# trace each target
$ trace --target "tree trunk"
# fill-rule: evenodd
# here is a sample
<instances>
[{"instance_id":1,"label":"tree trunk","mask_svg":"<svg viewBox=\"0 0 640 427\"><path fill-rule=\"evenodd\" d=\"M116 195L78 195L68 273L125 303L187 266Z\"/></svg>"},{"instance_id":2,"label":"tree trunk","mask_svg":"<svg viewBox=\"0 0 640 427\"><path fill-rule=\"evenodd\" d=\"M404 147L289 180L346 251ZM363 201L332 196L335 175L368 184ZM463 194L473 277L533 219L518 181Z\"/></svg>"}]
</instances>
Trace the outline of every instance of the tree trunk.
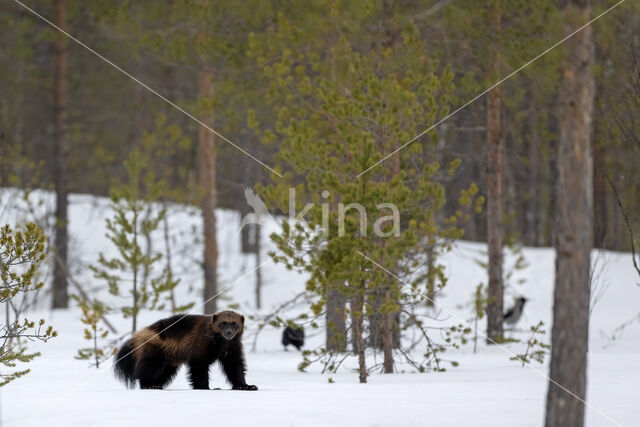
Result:
<instances>
[{"instance_id":1,"label":"tree trunk","mask_svg":"<svg viewBox=\"0 0 640 427\"><path fill-rule=\"evenodd\" d=\"M173 281L172 257L169 221L170 208L167 200L163 198L162 203L165 214L162 219L163 227L163 234L165 257L165 267L167 271L167 281ZM177 92L176 66L169 64L165 69L165 79L167 90L167 97L170 101L174 102L178 95ZM168 180L168 184L170 188L177 188L179 184L179 174L180 164L183 160L176 150L169 160L170 168L171 171ZM175 288L171 288L169 297L171 312L175 314L177 306L175 294ZM173 5L174 1L170 0L169 4Z\"/></svg>"},{"instance_id":2,"label":"tree trunk","mask_svg":"<svg viewBox=\"0 0 640 427\"><path fill-rule=\"evenodd\" d=\"M566 43L566 58L563 67L560 101L559 126L558 169L555 229L556 271L554 298L550 376L547 398L546 415L546 426L582 426L584 422L584 401L586 389L586 378L590 289L590 257L593 241L593 162L591 149L592 121L594 102L594 80L590 71L594 58L594 47L592 27L588 26ZM591 16L590 0L569 0L564 8L565 21L572 28L587 21ZM578 399L556 385L560 385L575 394Z\"/></svg>"},{"instance_id":3,"label":"tree trunk","mask_svg":"<svg viewBox=\"0 0 640 427\"><path fill-rule=\"evenodd\" d=\"M435 262L436 257L435 250L435 245L430 244L427 249L427 273L426 284L427 296L428 298L426 302L426 307L434 307L435 303L436 293L435 285L436 281Z\"/></svg>"},{"instance_id":4,"label":"tree trunk","mask_svg":"<svg viewBox=\"0 0 640 427\"><path fill-rule=\"evenodd\" d=\"M503 261L502 253L503 227L503 202L502 198L503 156L503 140L501 119L502 99L501 87L497 87L488 93L487 118L487 226L489 284L488 286L487 321L487 335L489 344L502 340L503 334L503 279L502 275ZM501 22L500 4L498 0L490 13L491 26L495 37L499 37ZM494 40L491 46L490 61L492 76L497 76L499 71L499 49L498 42Z\"/></svg>"},{"instance_id":5,"label":"tree trunk","mask_svg":"<svg viewBox=\"0 0 640 427\"><path fill-rule=\"evenodd\" d=\"M383 348L381 322L382 324L382 313L380 313L380 307L382 304L382 289L376 289L372 291L373 295L373 299L369 301L373 308L368 316L368 334L366 344L369 347L377 350Z\"/></svg>"},{"instance_id":6,"label":"tree trunk","mask_svg":"<svg viewBox=\"0 0 640 427\"><path fill-rule=\"evenodd\" d=\"M358 352L358 331L356 327L357 317L355 314L355 307L357 306L356 297L350 297L350 307L351 329L351 335L350 337L351 341L351 345L354 353L357 354Z\"/></svg>"},{"instance_id":7,"label":"tree trunk","mask_svg":"<svg viewBox=\"0 0 640 427\"><path fill-rule=\"evenodd\" d=\"M364 280L361 283L361 287L360 291L363 295L356 294L351 299L351 307L352 325L354 341L354 350L358 356L359 366L359 383L367 383L367 374L365 354L365 348L363 336L363 319L364 297L364 291L365 285Z\"/></svg>"},{"instance_id":8,"label":"tree trunk","mask_svg":"<svg viewBox=\"0 0 640 427\"><path fill-rule=\"evenodd\" d=\"M252 242L251 237L252 232L253 234L253 224L248 224L241 229L240 233L241 253L244 254L255 254L255 242ZM243 199L240 203L240 208L239 210L241 218L245 218L247 214L251 213L251 209L246 202L243 196Z\"/></svg>"},{"instance_id":9,"label":"tree trunk","mask_svg":"<svg viewBox=\"0 0 640 427\"><path fill-rule=\"evenodd\" d=\"M607 230L609 221L608 216L607 196L606 165L606 157L604 149L596 143L593 147L594 153L593 157L594 165L594 176L593 180L594 194L594 246L600 248L605 249L609 248L607 236ZM595 141L599 140L596 135ZM610 248L613 249L620 249L618 248Z\"/></svg>"},{"instance_id":10,"label":"tree trunk","mask_svg":"<svg viewBox=\"0 0 640 427\"><path fill-rule=\"evenodd\" d=\"M346 349L346 327L345 298L339 290L328 288L327 293L326 333L326 344L327 350L338 352L344 352Z\"/></svg>"},{"instance_id":11,"label":"tree trunk","mask_svg":"<svg viewBox=\"0 0 640 427\"><path fill-rule=\"evenodd\" d=\"M162 220L163 224L163 235L165 250L165 266L167 273L167 281L173 281L172 258L170 235L169 228L168 219L168 215L169 209L168 204L165 200L162 205L166 212ZM175 314L176 310L175 288L171 288L169 298L170 300L171 312Z\"/></svg>"},{"instance_id":12,"label":"tree trunk","mask_svg":"<svg viewBox=\"0 0 640 427\"><path fill-rule=\"evenodd\" d=\"M67 143L66 139L67 99L67 52L65 40L63 35L56 35L54 45L54 156L54 182L56 194L55 229L55 258L53 280L53 293L52 308L68 308L67 280L68 260L68 178L66 172L66 165ZM60 28L66 31L66 9L64 0L55 0L54 22Z\"/></svg>"},{"instance_id":13,"label":"tree trunk","mask_svg":"<svg viewBox=\"0 0 640 427\"><path fill-rule=\"evenodd\" d=\"M539 230L540 206L540 199L538 193L540 177L540 138L538 108L540 108L539 104L534 104L529 113L529 137L528 156L529 164L528 189L529 197L525 212L526 222L526 226L525 230L526 236L526 244L537 246L542 244ZM534 82L531 92L532 100L537 89Z\"/></svg>"},{"instance_id":14,"label":"tree trunk","mask_svg":"<svg viewBox=\"0 0 640 427\"><path fill-rule=\"evenodd\" d=\"M217 292L217 262L218 254L216 230L216 215L215 211L217 202L216 186L215 143L215 135L201 125L199 129L199 167L201 199L201 205L203 218L204 252L203 266L204 270L204 314L214 314L217 310L216 296ZM199 72L199 93L201 98L206 98L212 96L212 75L207 72ZM204 121L211 124L212 120L211 114L206 114Z\"/></svg>"},{"instance_id":15,"label":"tree trunk","mask_svg":"<svg viewBox=\"0 0 640 427\"><path fill-rule=\"evenodd\" d=\"M261 237L262 227L260 223L261 218L256 218L257 223L252 226L254 232L253 235L254 239L253 240L254 251L256 258L256 284L255 282L256 304L257 308L260 309L262 304L262 278L261 255ZM248 174L249 177L253 177L254 185L261 183L263 179L263 170L256 162L252 162L249 170L253 173ZM257 154L261 155L261 144L258 144L256 151ZM248 207L246 200L242 205Z\"/></svg>"},{"instance_id":16,"label":"tree trunk","mask_svg":"<svg viewBox=\"0 0 640 427\"><path fill-rule=\"evenodd\" d=\"M137 251L135 251L131 261L133 265L132 294L133 301L132 308L132 333L135 333L137 329L137 317L139 308L138 305L139 298L138 279L138 268L140 260L137 255ZM132 244L134 248L138 248L138 208L135 206L132 224L133 233L132 240ZM135 182L136 189L138 185L137 179ZM135 198L133 203L136 203Z\"/></svg>"},{"instance_id":17,"label":"tree trunk","mask_svg":"<svg viewBox=\"0 0 640 427\"><path fill-rule=\"evenodd\" d=\"M142 236L141 236L144 240L144 256L150 259L153 257L153 242L152 237L150 232L145 232L143 229L141 230ZM140 287L141 293L145 293L146 290L149 284L151 272L151 264L144 264L142 271L142 277L140 283ZM142 223L150 219L153 214L151 205L146 205L143 215Z\"/></svg>"},{"instance_id":18,"label":"tree trunk","mask_svg":"<svg viewBox=\"0 0 640 427\"><path fill-rule=\"evenodd\" d=\"M382 315L382 323L381 327L382 331L383 357L384 355L383 364L384 373L393 373L393 367L394 363L393 358L393 320L392 313L384 312ZM383 300L385 305L389 304L391 300L391 292L389 288L385 288L383 291Z\"/></svg>"},{"instance_id":19,"label":"tree trunk","mask_svg":"<svg viewBox=\"0 0 640 427\"><path fill-rule=\"evenodd\" d=\"M393 359L393 348L399 347L400 338L399 321L399 315L398 311L392 312L388 310L391 304L392 294L390 283L378 290L380 304L377 304L376 313L380 314L380 327L376 329L376 333L379 333L383 351L383 365L384 373L393 373L394 360ZM393 156L390 161L391 171L389 178L391 182L400 172L400 156ZM386 308L380 313L380 305ZM393 302L399 305L400 301L397 299ZM384 261L380 258L380 265ZM382 133L384 140L384 130Z\"/></svg>"},{"instance_id":20,"label":"tree trunk","mask_svg":"<svg viewBox=\"0 0 640 427\"><path fill-rule=\"evenodd\" d=\"M256 307L258 309L260 309L262 304L261 292L262 284L261 257L261 228L260 224L253 224L254 231L255 245L256 277L255 287Z\"/></svg>"}]
</instances>

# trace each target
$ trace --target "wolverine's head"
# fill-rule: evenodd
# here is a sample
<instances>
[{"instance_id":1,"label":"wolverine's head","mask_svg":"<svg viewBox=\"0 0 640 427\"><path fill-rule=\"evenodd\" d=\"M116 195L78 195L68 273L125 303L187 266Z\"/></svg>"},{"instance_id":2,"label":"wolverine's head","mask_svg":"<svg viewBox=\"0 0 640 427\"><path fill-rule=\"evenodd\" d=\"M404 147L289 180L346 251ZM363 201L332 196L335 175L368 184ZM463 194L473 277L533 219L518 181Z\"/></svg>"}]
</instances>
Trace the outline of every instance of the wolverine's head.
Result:
<instances>
[{"instance_id":1,"label":"wolverine's head","mask_svg":"<svg viewBox=\"0 0 640 427\"><path fill-rule=\"evenodd\" d=\"M235 312L226 310L212 315L211 322L214 333L217 333L227 340L231 340L237 336L242 334L244 327L244 316Z\"/></svg>"}]
</instances>

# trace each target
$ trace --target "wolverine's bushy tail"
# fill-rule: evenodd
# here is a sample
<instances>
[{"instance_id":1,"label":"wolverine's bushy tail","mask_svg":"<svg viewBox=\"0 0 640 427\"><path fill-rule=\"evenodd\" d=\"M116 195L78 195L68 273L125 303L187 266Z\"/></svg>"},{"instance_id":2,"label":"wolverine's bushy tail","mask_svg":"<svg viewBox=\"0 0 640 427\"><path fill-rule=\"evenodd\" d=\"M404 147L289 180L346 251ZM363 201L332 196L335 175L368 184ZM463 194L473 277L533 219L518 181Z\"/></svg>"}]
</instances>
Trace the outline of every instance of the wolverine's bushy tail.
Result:
<instances>
[{"instance_id":1,"label":"wolverine's bushy tail","mask_svg":"<svg viewBox=\"0 0 640 427\"><path fill-rule=\"evenodd\" d=\"M136 384L136 378L134 377L135 365L135 354L134 350L135 348L132 340L127 340L122 346L118 352L113 367L115 376L129 388L135 388Z\"/></svg>"}]
</instances>

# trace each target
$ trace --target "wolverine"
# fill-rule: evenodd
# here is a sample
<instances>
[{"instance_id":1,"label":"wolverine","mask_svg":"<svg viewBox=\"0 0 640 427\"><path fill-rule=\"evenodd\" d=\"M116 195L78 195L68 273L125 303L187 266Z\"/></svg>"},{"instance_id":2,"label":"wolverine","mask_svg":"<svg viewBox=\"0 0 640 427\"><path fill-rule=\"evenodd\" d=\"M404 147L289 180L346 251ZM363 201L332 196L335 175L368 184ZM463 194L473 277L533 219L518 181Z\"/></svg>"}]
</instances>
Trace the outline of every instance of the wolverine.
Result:
<instances>
[{"instance_id":1,"label":"wolverine","mask_svg":"<svg viewBox=\"0 0 640 427\"><path fill-rule=\"evenodd\" d=\"M244 327L244 316L232 311L224 311L211 315L177 315L160 320L137 332L123 344L114 363L115 376L126 384L127 388L135 388L137 382L141 389L162 389L173 380L180 366L184 364L188 366L189 381L193 389L209 389L209 366L217 360L234 390L257 390L256 385L248 385L245 380L246 367L241 339Z\"/></svg>"}]
</instances>

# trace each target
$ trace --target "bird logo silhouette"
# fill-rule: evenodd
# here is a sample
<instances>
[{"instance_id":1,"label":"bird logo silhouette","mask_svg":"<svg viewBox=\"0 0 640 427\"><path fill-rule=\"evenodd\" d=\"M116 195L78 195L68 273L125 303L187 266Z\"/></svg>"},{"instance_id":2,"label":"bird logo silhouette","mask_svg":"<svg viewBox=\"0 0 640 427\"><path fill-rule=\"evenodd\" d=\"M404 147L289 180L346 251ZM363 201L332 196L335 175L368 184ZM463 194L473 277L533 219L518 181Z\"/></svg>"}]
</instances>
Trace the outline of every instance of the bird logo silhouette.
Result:
<instances>
[{"instance_id":1,"label":"bird logo silhouette","mask_svg":"<svg viewBox=\"0 0 640 427\"><path fill-rule=\"evenodd\" d=\"M247 203L253 210L253 212L249 213L243 217L240 226L239 233L245 226L255 224L264 225L267 218L272 218L263 200L257 195L254 192L251 188L247 187L244 192Z\"/></svg>"}]
</instances>

